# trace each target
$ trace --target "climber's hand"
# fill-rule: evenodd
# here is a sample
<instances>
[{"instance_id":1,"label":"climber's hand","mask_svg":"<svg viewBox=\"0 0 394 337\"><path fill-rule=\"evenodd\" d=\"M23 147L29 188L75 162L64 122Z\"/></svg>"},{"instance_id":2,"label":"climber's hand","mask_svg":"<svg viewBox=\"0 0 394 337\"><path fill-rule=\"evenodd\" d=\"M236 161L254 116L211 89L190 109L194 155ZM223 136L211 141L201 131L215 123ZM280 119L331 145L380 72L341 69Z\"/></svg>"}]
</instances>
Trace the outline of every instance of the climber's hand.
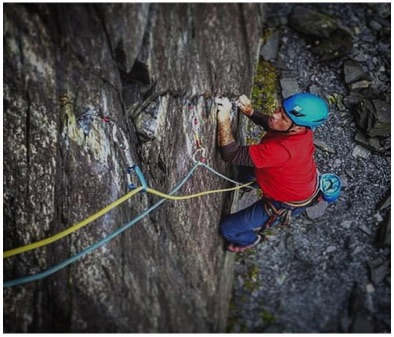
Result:
<instances>
[{"instance_id":1,"label":"climber's hand","mask_svg":"<svg viewBox=\"0 0 394 337\"><path fill-rule=\"evenodd\" d=\"M215 100L215 102L218 106L218 120L220 121L229 120L230 118L230 113L232 105L228 98L217 97Z\"/></svg>"},{"instance_id":2,"label":"climber's hand","mask_svg":"<svg viewBox=\"0 0 394 337\"><path fill-rule=\"evenodd\" d=\"M247 116L251 116L253 112L253 108L252 108L250 99L245 95L241 95L243 96L240 96L236 102L235 102L243 114Z\"/></svg>"}]
</instances>

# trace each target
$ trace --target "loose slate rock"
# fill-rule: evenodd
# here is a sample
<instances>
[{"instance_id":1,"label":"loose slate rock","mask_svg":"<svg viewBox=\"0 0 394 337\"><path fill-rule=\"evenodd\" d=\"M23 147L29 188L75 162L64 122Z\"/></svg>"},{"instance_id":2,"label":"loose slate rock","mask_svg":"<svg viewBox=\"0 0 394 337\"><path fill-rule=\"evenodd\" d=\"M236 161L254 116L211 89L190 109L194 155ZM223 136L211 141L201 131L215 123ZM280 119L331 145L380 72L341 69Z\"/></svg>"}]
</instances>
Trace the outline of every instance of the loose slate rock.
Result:
<instances>
[{"instance_id":1,"label":"loose slate rock","mask_svg":"<svg viewBox=\"0 0 394 337\"><path fill-rule=\"evenodd\" d=\"M373 114L374 119L373 128L369 129L368 133L371 137L380 136L388 136L391 132L391 109L390 102L379 100L374 100L373 103L374 107Z\"/></svg>"},{"instance_id":2,"label":"loose slate rock","mask_svg":"<svg viewBox=\"0 0 394 337\"><path fill-rule=\"evenodd\" d=\"M356 158L358 158L359 157L364 159L368 159L371 153L372 152L359 145L358 145L353 149L352 156Z\"/></svg>"},{"instance_id":3,"label":"loose slate rock","mask_svg":"<svg viewBox=\"0 0 394 337\"><path fill-rule=\"evenodd\" d=\"M349 84L362 80L365 80L369 78L362 68L361 64L358 62L354 60L346 60L344 64L344 69L345 81L348 85Z\"/></svg>"},{"instance_id":4,"label":"loose slate rock","mask_svg":"<svg viewBox=\"0 0 394 337\"><path fill-rule=\"evenodd\" d=\"M325 211L328 206L328 204L326 201L322 201L317 204L317 205L307 208L306 211L308 218L312 219L312 220L320 217L324 215Z\"/></svg>"},{"instance_id":5,"label":"loose slate rock","mask_svg":"<svg viewBox=\"0 0 394 337\"><path fill-rule=\"evenodd\" d=\"M310 49L318 58L321 61L331 60L345 55L352 50L353 40L351 33L347 30L341 27L336 20L322 13L305 8L301 6L296 6L293 10L290 16L289 23L292 28L316 40L316 45Z\"/></svg>"},{"instance_id":6,"label":"loose slate rock","mask_svg":"<svg viewBox=\"0 0 394 337\"><path fill-rule=\"evenodd\" d=\"M380 152L381 146L380 141L378 138L374 137L367 137L363 131L358 131L355 137L355 141L361 145L372 151L376 152Z\"/></svg>"},{"instance_id":7,"label":"loose slate rock","mask_svg":"<svg viewBox=\"0 0 394 337\"><path fill-rule=\"evenodd\" d=\"M272 33L267 39L266 43L261 47L260 52L260 56L261 56L267 61L273 61L277 59L278 53L279 43L280 39L280 35L279 31Z\"/></svg>"},{"instance_id":8,"label":"loose slate rock","mask_svg":"<svg viewBox=\"0 0 394 337\"><path fill-rule=\"evenodd\" d=\"M282 89L282 97L285 98L286 98L301 91L298 84L297 79L293 78L282 78L280 81L280 82Z\"/></svg>"},{"instance_id":9,"label":"loose slate rock","mask_svg":"<svg viewBox=\"0 0 394 337\"><path fill-rule=\"evenodd\" d=\"M326 38L330 36L338 27L337 21L324 14L311 10L301 6L297 6L292 11L289 19L289 23L291 27L309 36L312 36L316 38Z\"/></svg>"},{"instance_id":10,"label":"loose slate rock","mask_svg":"<svg viewBox=\"0 0 394 337\"><path fill-rule=\"evenodd\" d=\"M377 259L369 262L368 261L369 270L370 268L370 273L371 281L376 285L383 281L387 273L390 262L388 261L384 261L380 258Z\"/></svg>"},{"instance_id":11,"label":"loose slate rock","mask_svg":"<svg viewBox=\"0 0 394 337\"><path fill-rule=\"evenodd\" d=\"M353 41L352 40L352 35L346 30L342 29L338 29L328 38L324 39L319 42L317 46L311 48L312 53L316 55L320 61L326 61L335 59L344 56L352 50Z\"/></svg>"},{"instance_id":12,"label":"loose slate rock","mask_svg":"<svg viewBox=\"0 0 394 337\"><path fill-rule=\"evenodd\" d=\"M324 140L314 139L314 145L318 148L328 153L334 154L336 153L335 149L334 149L323 141Z\"/></svg>"}]
</instances>

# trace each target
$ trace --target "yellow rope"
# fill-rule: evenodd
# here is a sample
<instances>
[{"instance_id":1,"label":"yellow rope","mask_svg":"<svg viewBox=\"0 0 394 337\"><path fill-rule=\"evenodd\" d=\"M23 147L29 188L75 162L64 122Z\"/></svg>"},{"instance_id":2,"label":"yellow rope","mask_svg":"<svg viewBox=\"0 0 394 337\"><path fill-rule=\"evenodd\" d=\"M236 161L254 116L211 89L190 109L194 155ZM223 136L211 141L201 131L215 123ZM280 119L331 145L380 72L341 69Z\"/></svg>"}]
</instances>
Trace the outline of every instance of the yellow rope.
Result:
<instances>
[{"instance_id":1,"label":"yellow rope","mask_svg":"<svg viewBox=\"0 0 394 337\"><path fill-rule=\"evenodd\" d=\"M47 245L56 241L70 234L87 225L119 205L139 192L144 188L140 187L132 191L101 210L79 223L69 228L50 237L34 243L24 246L3 252L3 258L7 258L28 251Z\"/></svg>"},{"instance_id":2,"label":"yellow rope","mask_svg":"<svg viewBox=\"0 0 394 337\"><path fill-rule=\"evenodd\" d=\"M246 184L237 186L232 188L224 189L212 190L198 193L190 195L180 196L174 196L166 194L150 188L147 188L147 192L170 200L184 200L198 197L206 195L215 193L219 193L237 190L250 185L254 183L255 182L251 182Z\"/></svg>"},{"instance_id":3,"label":"yellow rope","mask_svg":"<svg viewBox=\"0 0 394 337\"><path fill-rule=\"evenodd\" d=\"M3 252L3 258L6 258L47 245L56 241L74 232L87 225L93 221L100 217L142 190L144 187L138 187L138 188L127 194L111 204L79 223L69 228L50 237L34 243L24 246ZM246 184L237 186L232 188L224 189L212 190L198 193L190 195L180 196L174 196L160 192L151 188L147 188L147 192L161 197L166 199L175 200L184 200L198 197L206 195L215 193L219 193L237 190L252 184L252 182Z\"/></svg>"}]
</instances>

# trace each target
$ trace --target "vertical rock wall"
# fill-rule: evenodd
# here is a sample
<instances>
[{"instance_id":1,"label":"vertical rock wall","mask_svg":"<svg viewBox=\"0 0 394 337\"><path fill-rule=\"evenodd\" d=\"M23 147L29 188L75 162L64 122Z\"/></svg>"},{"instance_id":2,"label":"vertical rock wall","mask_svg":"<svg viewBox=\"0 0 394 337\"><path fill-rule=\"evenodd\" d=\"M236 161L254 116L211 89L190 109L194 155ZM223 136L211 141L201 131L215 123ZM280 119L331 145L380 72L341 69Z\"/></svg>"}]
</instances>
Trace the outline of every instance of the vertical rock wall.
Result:
<instances>
[{"instance_id":1,"label":"vertical rock wall","mask_svg":"<svg viewBox=\"0 0 394 337\"><path fill-rule=\"evenodd\" d=\"M53 235L81 221L126 193L126 156L114 139L114 124L125 133L133 160L142 168L150 187L166 192L174 188L193 166L192 156L196 148L193 133L193 119L199 120L197 128L211 166L223 173L231 174L219 158L216 148L216 117L212 107L213 96L223 94L232 96L250 92L264 8L257 4L4 4L4 90L4 192L3 245L5 250L25 245ZM232 259L224 251L216 228L222 213L228 211L230 194L216 194L200 198L177 202L169 201L112 241L51 276L38 281L3 289L4 332L217 332L224 330L232 273ZM116 230L160 199L156 196L141 193L84 228L50 245L4 260L3 279L10 280L40 272L76 254ZM225 181L200 167L179 192L185 194L230 186ZM105 122L101 117L108 117L111 122Z\"/></svg>"}]
</instances>

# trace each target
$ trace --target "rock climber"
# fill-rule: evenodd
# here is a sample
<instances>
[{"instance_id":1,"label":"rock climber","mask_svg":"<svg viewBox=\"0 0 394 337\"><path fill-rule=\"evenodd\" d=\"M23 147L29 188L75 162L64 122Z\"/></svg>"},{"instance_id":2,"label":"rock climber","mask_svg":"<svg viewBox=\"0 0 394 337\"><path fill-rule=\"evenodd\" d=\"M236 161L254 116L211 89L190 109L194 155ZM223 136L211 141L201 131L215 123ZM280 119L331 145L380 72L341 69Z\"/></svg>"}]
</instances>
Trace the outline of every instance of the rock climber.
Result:
<instances>
[{"instance_id":1,"label":"rock climber","mask_svg":"<svg viewBox=\"0 0 394 337\"><path fill-rule=\"evenodd\" d=\"M228 98L215 98L218 105L218 144L220 153L223 160L231 164L254 167L254 174L256 182L262 192L262 198L250 206L233 214L228 215L221 220L220 227L220 233L227 242L227 250L234 252L241 252L258 244L262 239L262 231L279 223L289 224L290 218L301 214L305 209L317 196L319 189L319 176L314 158L313 130L327 120L329 110L327 103L321 98L315 95L307 93L299 93L285 99L275 110L273 114L269 116L253 109L251 102L245 95L240 96L235 103L243 114L250 118L254 123L264 127L267 132L258 145L241 146L236 143L231 130L230 112L232 105Z\"/></svg>"}]
</instances>

